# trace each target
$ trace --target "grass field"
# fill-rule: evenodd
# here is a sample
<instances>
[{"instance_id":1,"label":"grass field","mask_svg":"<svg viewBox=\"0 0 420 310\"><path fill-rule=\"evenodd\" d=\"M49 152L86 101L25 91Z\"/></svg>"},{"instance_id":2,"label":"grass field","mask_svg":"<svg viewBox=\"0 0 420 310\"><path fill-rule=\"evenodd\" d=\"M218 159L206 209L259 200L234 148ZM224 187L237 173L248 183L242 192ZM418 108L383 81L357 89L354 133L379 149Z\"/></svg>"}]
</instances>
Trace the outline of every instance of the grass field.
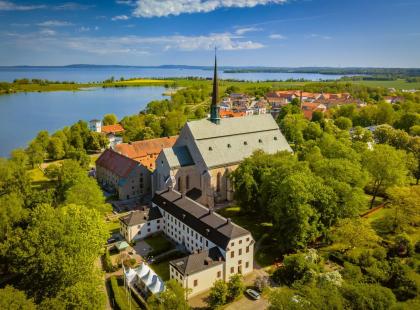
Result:
<instances>
[{"instance_id":1,"label":"grass field","mask_svg":"<svg viewBox=\"0 0 420 310\"><path fill-rule=\"evenodd\" d=\"M152 247L154 252L161 253L166 251L172 248L172 244L166 239L161 235L156 235L158 236L151 237L144 240L144 241Z\"/></svg>"}]
</instances>

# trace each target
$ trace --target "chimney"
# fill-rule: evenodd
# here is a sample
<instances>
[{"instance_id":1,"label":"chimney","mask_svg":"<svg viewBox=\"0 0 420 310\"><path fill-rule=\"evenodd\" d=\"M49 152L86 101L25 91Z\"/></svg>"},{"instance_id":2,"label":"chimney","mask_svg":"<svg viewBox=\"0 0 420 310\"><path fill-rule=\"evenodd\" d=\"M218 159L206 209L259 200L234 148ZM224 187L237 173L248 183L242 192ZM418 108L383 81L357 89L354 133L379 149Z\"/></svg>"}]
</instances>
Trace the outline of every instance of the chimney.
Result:
<instances>
[{"instance_id":1,"label":"chimney","mask_svg":"<svg viewBox=\"0 0 420 310\"><path fill-rule=\"evenodd\" d=\"M232 222L230 218L227 218L226 220L226 224L230 224Z\"/></svg>"},{"instance_id":2,"label":"chimney","mask_svg":"<svg viewBox=\"0 0 420 310\"><path fill-rule=\"evenodd\" d=\"M208 212L209 210L208 214L210 215L214 213L214 211L212 207L209 207Z\"/></svg>"}]
</instances>

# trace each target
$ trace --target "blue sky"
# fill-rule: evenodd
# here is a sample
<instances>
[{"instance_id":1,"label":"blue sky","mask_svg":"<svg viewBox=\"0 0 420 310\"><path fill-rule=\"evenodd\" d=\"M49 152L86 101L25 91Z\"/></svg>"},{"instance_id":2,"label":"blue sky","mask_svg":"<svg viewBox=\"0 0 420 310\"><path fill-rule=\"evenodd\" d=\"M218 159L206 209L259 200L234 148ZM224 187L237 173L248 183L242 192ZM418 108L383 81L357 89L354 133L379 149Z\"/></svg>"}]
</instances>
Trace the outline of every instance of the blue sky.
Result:
<instances>
[{"instance_id":1,"label":"blue sky","mask_svg":"<svg viewBox=\"0 0 420 310\"><path fill-rule=\"evenodd\" d=\"M0 1L0 65L64 65L77 63L135 65L183 64L192 65L209 65L214 45L218 47L221 65L251 66L364 66L387 67L420 67L420 0L138 0L111 0L70 2L49 0L21 1Z\"/></svg>"}]
</instances>

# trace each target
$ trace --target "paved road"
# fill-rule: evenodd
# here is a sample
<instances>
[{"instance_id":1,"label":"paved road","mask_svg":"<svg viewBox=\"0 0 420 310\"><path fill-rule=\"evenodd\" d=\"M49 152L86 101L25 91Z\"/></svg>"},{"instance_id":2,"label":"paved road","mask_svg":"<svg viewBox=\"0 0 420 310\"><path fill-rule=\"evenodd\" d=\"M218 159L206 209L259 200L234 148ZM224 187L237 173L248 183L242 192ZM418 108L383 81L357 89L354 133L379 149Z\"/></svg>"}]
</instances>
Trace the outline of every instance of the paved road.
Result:
<instances>
[{"instance_id":1,"label":"paved road","mask_svg":"<svg viewBox=\"0 0 420 310\"><path fill-rule=\"evenodd\" d=\"M267 309L268 307L268 302L265 298L261 298L258 300L252 300L246 296L243 296L241 299L233 303L228 305L225 309L226 310L260 310Z\"/></svg>"}]
</instances>

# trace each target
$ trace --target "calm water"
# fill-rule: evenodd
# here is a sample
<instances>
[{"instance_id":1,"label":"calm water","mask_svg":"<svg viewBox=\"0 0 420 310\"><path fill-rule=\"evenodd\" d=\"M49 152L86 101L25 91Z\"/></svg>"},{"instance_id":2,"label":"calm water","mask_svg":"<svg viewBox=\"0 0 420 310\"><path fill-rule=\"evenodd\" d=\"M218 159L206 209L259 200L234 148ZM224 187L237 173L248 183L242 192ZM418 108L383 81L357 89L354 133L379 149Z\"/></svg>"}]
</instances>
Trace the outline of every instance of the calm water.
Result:
<instances>
[{"instance_id":1,"label":"calm water","mask_svg":"<svg viewBox=\"0 0 420 310\"><path fill-rule=\"evenodd\" d=\"M81 119L87 121L94 118L102 118L104 114L114 113L120 118L127 115L137 113L144 108L149 101L162 98L163 87L142 87L138 88L98 89L75 92L53 92L4 95L0 96L0 156L8 156L11 150L18 147L23 147L41 130L47 129L50 133L65 126L70 125ZM0 67L0 81L12 81L19 78L37 78L58 81L64 81L87 82L102 81L112 76L116 78L152 77L161 78L194 76L199 77L212 78L212 70L168 68L137 68L115 67L77 68L51 68L46 67L36 68L8 68ZM236 79L253 81L299 79L315 80L326 79L339 79L340 75L305 74L295 73L228 73L219 72L220 77L226 79Z\"/></svg>"},{"instance_id":2,"label":"calm water","mask_svg":"<svg viewBox=\"0 0 420 310\"><path fill-rule=\"evenodd\" d=\"M68 91L37 93L23 93L0 96L0 156L8 156L11 150L20 147L25 147L28 141L32 140L39 130L47 130L51 133L65 126L70 125L80 120L89 120L95 118L101 119L106 113L115 113L119 119L124 116L137 113L143 109L149 101L161 99L165 89L161 87L140 87L138 88L120 88L116 89L110 88L99 88L91 90L74 92Z\"/></svg>"},{"instance_id":3,"label":"calm water","mask_svg":"<svg viewBox=\"0 0 420 310\"><path fill-rule=\"evenodd\" d=\"M164 78L175 77L186 77L191 76L208 78L212 77L213 72L211 70L191 69L146 68L109 67L85 68L49 68L45 67L41 68L5 68L0 67L0 81L12 81L18 78L37 78L58 81L92 82L105 80L113 76L117 79L121 78L148 77ZM329 75L317 74L295 73L224 73L219 69L219 76L223 79L233 79L253 81L276 80L298 79L315 80L332 80L339 79L343 75Z\"/></svg>"}]
</instances>

